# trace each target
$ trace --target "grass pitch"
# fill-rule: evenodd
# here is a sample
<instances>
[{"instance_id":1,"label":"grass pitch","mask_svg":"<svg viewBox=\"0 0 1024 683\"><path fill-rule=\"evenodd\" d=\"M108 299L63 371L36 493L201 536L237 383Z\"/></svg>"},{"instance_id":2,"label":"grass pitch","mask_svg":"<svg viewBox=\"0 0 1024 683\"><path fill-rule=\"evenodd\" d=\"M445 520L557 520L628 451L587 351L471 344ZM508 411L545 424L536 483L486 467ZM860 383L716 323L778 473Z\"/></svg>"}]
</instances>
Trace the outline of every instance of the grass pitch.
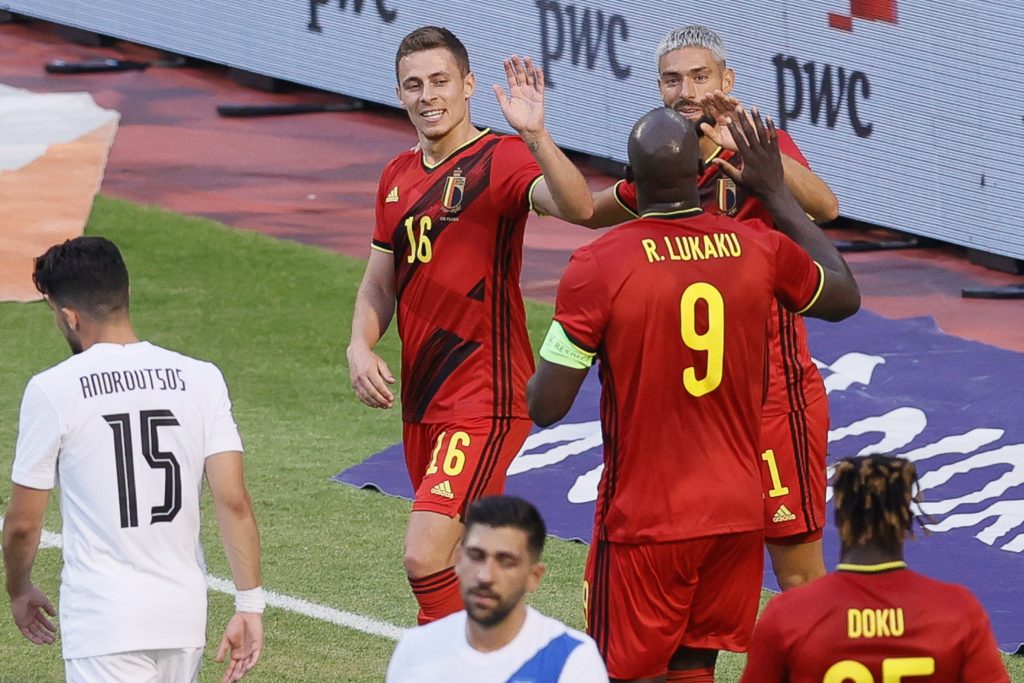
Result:
<instances>
[{"instance_id":1,"label":"grass pitch","mask_svg":"<svg viewBox=\"0 0 1024 683\"><path fill-rule=\"evenodd\" d=\"M86 232L111 238L121 247L131 273L133 319L141 338L218 364L229 382L236 418L245 442L247 477L262 535L264 586L270 590L404 626L414 625L415 605L401 567L402 540L409 502L333 483L330 476L401 439L400 413L365 408L350 391L343 353L355 294L364 262L309 247L226 228L215 223L99 197ZM247 680L273 682L341 681L356 683L382 681L394 642L278 609L267 608L265 657ZM45 304L0 304L0 417L0 509L6 508L21 392L31 375L67 357L68 351ZM544 554L550 570L531 604L581 629L581 586L586 546L552 539ZM33 646L14 628L5 593L0 594L0 682L39 683L64 680L59 648ZM219 681L223 669L211 660L234 603L229 596L212 592L207 649L200 681ZM211 574L230 577L206 496L203 536ZM56 601L60 554L53 550L40 550L33 578ZM529 326L536 347L549 323L551 307L528 304ZM718 681L737 681L744 657L724 654L719 661ZM392 331L378 349L397 372L399 364L398 342ZM45 527L59 531L56 492L52 497ZM1019 657L1007 658L1013 680L1024 681L1024 664Z\"/></svg>"}]
</instances>

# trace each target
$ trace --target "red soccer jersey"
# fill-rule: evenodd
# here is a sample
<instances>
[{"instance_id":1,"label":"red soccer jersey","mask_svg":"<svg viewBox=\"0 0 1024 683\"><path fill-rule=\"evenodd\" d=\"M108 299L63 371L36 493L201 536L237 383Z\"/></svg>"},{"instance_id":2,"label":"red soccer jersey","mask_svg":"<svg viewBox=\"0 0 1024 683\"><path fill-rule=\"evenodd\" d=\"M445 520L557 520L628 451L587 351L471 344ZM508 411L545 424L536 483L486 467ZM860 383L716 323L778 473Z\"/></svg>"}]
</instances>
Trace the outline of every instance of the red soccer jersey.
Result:
<instances>
[{"instance_id":1,"label":"red soccer jersey","mask_svg":"<svg viewBox=\"0 0 1024 683\"><path fill-rule=\"evenodd\" d=\"M1010 679L1000 658L986 612L970 591L959 585L943 583L911 571L901 562L875 567L840 565L841 570L773 598L755 628L742 683L820 683L824 681L878 683L897 681L928 683L1008 683Z\"/></svg>"},{"instance_id":2,"label":"red soccer jersey","mask_svg":"<svg viewBox=\"0 0 1024 683\"><path fill-rule=\"evenodd\" d=\"M599 355L602 386L601 404L605 467L599 487L595 525L599 539L617 542L657 542L752 530L764 527L757 454L764 375L765 319L775 296L796 310L811 305L821 285L822 272L804 251L781 233L695 210L625 223L574 254L558 288L555 318L575 345Z\"/></svg>"},{"instance_id":3,"label":"red soccer jersey","mask_svg":"<svg viewBox=\"0 0 1024 683\"><path fill-rule=\"evenodd\" d=\"M532 189L542 173L520 137L499 135L486 130L435 166L427 166L418 148L395 157L383 170L378 189L373 247L394 256L399 333L402 341L402 418L409 422L441 422L470 417L526 417L525 385L535 366L525 323L525 311L520 286L523 238Z\"/></svg>"},{"instance_id":4,"label":"red soccer jersey","mask_svg":"<svg viewBox=\"0 0 1024 683\"><path fill-rule=\"evenodd\" d=\"M768 319L769 336L768 385L763 414L769 416L783 414L800 409L825 395L824 383L809 351L806 328L802 317L793 314L775 302L772 306ZM733 158L736 153L719 148L706 159L707 166L699 182L701 202L705 211L728 215L740 220L758 219L769 226L773 225L772 216L758 199L733 182L712 160L718 158L743 165ZM616 197L622 206L632 213L637 213L637 201L635 184L622 180L615 187ZM808 168L808 163L788 133L778 129L779 150Z\"/></svg>"}]
</instances>

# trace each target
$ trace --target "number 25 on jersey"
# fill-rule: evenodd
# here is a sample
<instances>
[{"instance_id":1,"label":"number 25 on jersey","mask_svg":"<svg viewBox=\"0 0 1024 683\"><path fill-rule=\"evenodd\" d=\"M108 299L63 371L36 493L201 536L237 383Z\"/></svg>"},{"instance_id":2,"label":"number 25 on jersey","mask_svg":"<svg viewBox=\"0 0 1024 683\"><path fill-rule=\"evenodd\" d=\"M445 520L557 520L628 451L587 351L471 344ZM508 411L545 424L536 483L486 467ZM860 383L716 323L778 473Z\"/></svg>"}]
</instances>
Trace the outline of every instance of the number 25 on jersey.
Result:
<instances>
[{"instance_id":1,"label":"number 25 on jersey","mask_svg":"<svg viewBox=\"0 0 1024 683\"><path fill-rule=\"evenodd\" d=\"M687 367L683 373L683 385L688 393L698 398L718 389L723 377L725 323L724 300L719 290L709 283L698 282L692 284L685 289L680 300L680 321L682 342L690 349L699 352L706 352L706 363L699 375L697 367ZM707 329L703 333L697 330L697 312L700 305L706 307L707 315Z\"/></svg>"}]
</instances>

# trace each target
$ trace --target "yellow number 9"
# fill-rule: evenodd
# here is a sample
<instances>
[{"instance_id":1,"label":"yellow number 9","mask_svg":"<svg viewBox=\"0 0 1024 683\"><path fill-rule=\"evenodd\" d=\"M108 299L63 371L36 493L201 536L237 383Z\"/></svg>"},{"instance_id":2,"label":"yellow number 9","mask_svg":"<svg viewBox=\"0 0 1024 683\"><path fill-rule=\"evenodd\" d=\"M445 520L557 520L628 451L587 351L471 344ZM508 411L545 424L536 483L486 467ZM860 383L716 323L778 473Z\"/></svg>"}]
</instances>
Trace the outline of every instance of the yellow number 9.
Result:
<instances>
[{"instance_id":1,"label":"yellow number 9","mask_svg":"<svg viewBox=\"0 0 1024 683\"><path fill-rule=\"evenodd\" d=\"M688 393L696 397L701 397L715 390L721 383L723 375L724 340L724 301L720 292L711 284L700 282L691 285L683 292L680 302L681 336L684 343L690 350L707 352L706 368L702 378L698 379L695 367L688 367L683 372L683 384ZM696 308L699 301L705 302L707 309L708 330L702 334L696 330Z\"/></svg>"}]
</instances>

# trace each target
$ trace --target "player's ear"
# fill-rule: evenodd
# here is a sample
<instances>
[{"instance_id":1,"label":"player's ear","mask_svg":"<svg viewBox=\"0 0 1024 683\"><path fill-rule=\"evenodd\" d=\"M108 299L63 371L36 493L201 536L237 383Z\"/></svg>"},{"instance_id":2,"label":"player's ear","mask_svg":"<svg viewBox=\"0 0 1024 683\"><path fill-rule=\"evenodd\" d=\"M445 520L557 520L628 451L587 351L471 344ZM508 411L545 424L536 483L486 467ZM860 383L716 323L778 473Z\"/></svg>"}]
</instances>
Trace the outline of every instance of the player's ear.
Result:
<instances>
[{"instance_id":1,"label":"player's ear","mask_svg":"<svg viewBox=\"0 0 1024 683\"><path fill-rule=\"evenodd\" d=\"M401 95L401 90L400 86L396 85L395 89L396 101L400 104L398 105L404 106L403 103Z\"/></svg>"},{"instance_id":2,"label":"player's ear","mask_svg":"<svg viewBox=\"0 0 1024 683\"><path fill-rule=\"evenodd\" d=\"M464 96L467 100L475 93L476 83L475 73L470 72L463 79L464 83L463 87L464 89Z\"/></svg>"},{"instance_id":3,"label":"player's ear","mask_svg":"<svg viewBox=\"0 0 1024 683\"><path fill-rule=\"evenodd\" d=\"M730 68L725 68L722 77L722 91L727 94L730 93L734 86L735 82L735 72Z\"/></svg>"},{"instance_id":4,"label":"player's ear","mask_svg":"<svg viewBox=\"0 0 1024 683\"><path fill-rule=\"evenodd\" d=\"M65 322L69 329L77 332L79 328L80 319L76 311L70 308L62 307L59 310L64 319Z\"/></svg>"},{"instance_id":5,"label":"player's ear","mask_svg":"<svg viewBox=\"0 0 1024 683\"><path fill-rule=\"evenodd\" d=\"M546 571L546 565L541 562L536 562L531 567L527 583L527 591L532 593L537 590Z\"/></svg>"}]
</instances>

